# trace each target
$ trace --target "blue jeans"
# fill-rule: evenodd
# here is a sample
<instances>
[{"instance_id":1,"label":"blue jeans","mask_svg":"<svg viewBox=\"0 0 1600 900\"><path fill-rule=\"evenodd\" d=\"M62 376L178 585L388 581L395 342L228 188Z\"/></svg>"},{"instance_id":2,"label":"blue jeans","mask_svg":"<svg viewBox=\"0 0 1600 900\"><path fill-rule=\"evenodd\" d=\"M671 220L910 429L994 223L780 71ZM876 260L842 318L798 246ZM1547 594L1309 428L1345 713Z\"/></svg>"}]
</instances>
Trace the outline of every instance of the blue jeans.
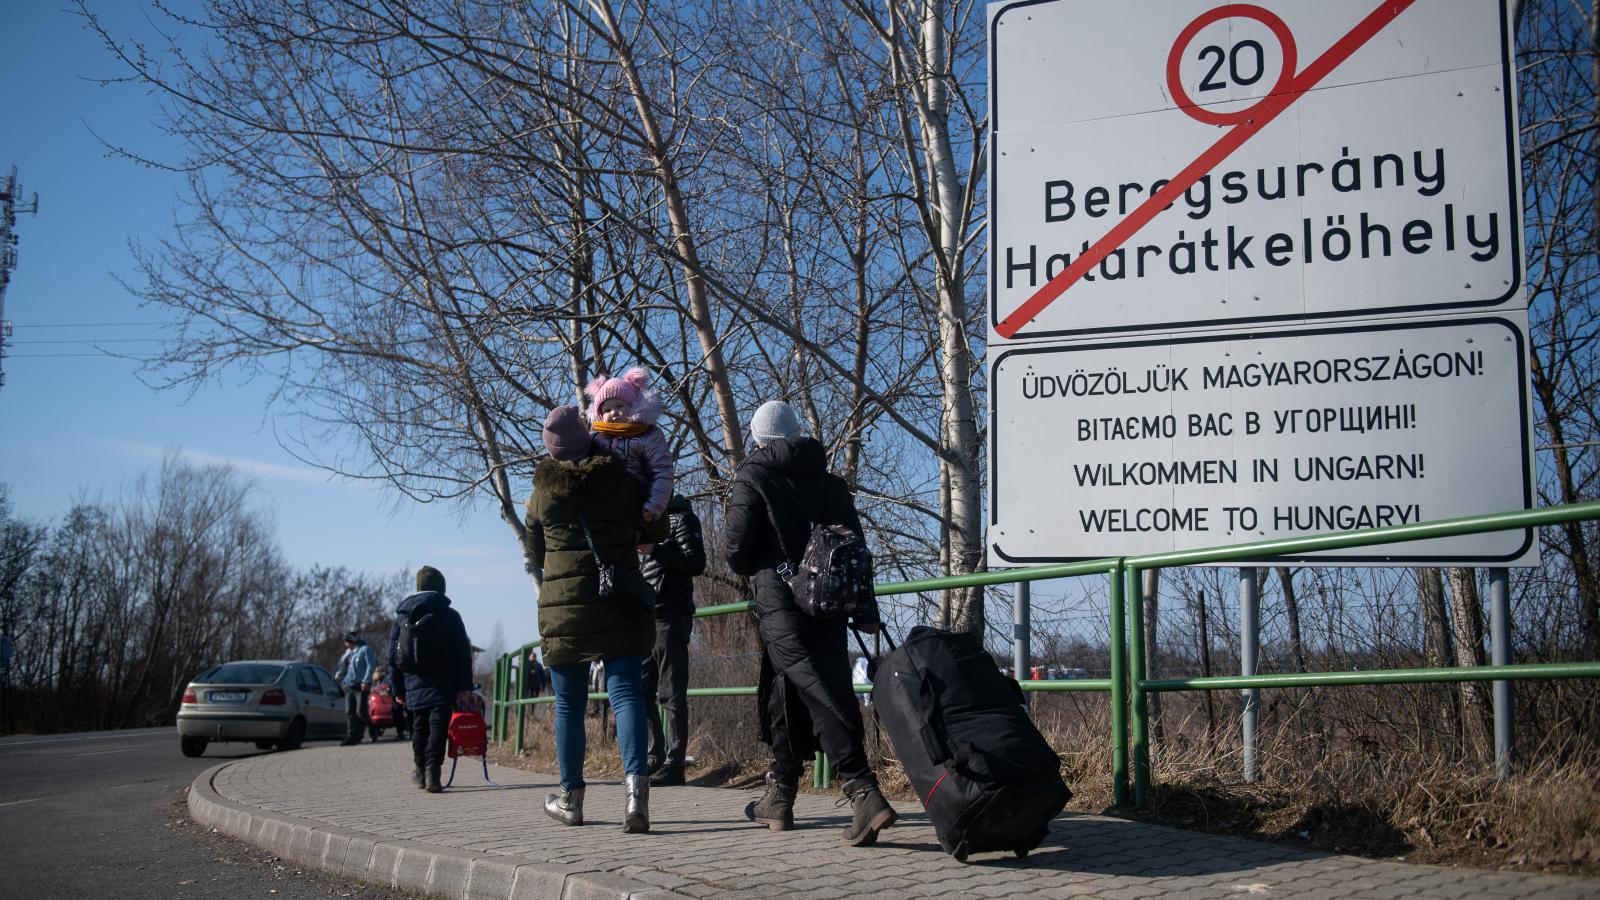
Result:
<instances>
[{"instance_id":1,"label":"blue jeans","mask_svg":"<svg viewBox=\"0 0 1600 900\"><path fill-rule=\"evenodd\" d=\"M561 786L565 791L584 787L583 770L586 754L585 713L589 683L590 663L548 667L555 699L555 731ZM617 739L626 775L644 775L648 773L647 756L648 730L642 684L643 655L628 655L605 661L606 686L617 727Z\"/></svg>"}]
</instances>

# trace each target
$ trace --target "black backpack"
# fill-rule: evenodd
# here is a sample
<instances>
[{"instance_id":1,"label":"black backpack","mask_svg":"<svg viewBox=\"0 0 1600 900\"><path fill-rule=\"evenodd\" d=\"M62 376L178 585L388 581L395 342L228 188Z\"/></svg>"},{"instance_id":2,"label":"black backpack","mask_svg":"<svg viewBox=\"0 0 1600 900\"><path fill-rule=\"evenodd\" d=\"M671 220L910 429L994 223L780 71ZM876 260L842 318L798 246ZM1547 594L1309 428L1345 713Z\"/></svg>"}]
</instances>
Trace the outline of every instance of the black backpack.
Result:
<instances>
[{"instance_id":1,"label":"black backpack","mask_svg":"<svg viewBox=\"0 0 1600 900\"><path fill-rule=\"evenodd\" d=\"M396 647L398 665L403 671L415 674L433 674L447 669L449 657L449 628L444 616L424 605L419 605L410 612L400 624Z\"/></svg>"},{"instance_id":2,"label":"black backpack","mask_svg":"<svg viewBox=\"0 0 1600 900\"><path fill-rule=\"evenodd\" d=\"M873 560L862 535L844 525L823 523L812 517L786 478L777 475L776 480L784 484L795 504L813 525L797 566L791 560L796 559L783 540L782 529L774 515L771 499L763 494L780 547L786 558L776 571L790 586L797 605L804 613L819 618L877 618L877 605L873 585Z\"/></svg>"}]
</instances>

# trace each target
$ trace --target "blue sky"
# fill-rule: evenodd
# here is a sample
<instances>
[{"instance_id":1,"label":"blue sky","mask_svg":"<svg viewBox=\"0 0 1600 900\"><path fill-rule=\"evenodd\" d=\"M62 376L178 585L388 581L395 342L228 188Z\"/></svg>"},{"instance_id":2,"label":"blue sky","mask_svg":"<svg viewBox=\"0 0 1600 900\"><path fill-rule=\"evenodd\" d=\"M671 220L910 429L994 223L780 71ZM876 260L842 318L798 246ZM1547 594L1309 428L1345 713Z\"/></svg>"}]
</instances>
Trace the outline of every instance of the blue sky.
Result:
<instances>
[{"instance_id":1,"label":"blue sky","mask_svg":"<svg viewBox=\"0 0 1600 900\"><path fill-rule=\"evenodd\" d=\"M18 217L19 261L5 298L4 317L14 325L0 394L0 481L9 482L17 514L36 519L55 519L78 497L113 491L175 448L197 462L228 462L257 481L257 505L275 514L281 548L297 568L322 563L386 573L430 563L445 572L454 598L476 643L486 645L498 621L512 645L535 637L533 594L511 532L486 503L470 509L410 503L381 488L338 480L293 458L275 440L266 386L226 376L191 396L147 388L135 375L138 363L105 355L149 353L163 332L163 310L141 308L116 277L137 281L130 241L154 243L171 230L182 177L110 155L101 140L151 158L177 160L180 149L155 126L159 100L135 84L100 86L91 79L123 75L96 36L59 2L20 0L0 4L0 33L7 37L0 59L0 168L16 167L25 195L39 194L39 214ZM149 28L140 4L96 2L115 32L136 33Z\"/></svg>"}]
</instances>

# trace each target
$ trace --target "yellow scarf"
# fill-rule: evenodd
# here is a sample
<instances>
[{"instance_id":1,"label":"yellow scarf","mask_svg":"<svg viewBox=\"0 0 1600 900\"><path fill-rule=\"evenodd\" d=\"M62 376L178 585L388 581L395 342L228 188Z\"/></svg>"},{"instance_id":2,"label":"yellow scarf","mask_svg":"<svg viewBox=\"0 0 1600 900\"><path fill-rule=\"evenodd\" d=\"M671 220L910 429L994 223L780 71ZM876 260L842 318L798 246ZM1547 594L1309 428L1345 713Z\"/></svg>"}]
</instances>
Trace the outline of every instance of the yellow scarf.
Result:
<instances>
[{"instance_id":1,"label":"yellow scarf","mask_svg":"<svg viewBox=\"0 0 1600 900\"><path fill-rule=\"evenodd\" d=\"M644 423L595 421L591 424L595 432L615 437L630 438L639 436L646 432L651 426Z\"/></svg>"}]
</instances>

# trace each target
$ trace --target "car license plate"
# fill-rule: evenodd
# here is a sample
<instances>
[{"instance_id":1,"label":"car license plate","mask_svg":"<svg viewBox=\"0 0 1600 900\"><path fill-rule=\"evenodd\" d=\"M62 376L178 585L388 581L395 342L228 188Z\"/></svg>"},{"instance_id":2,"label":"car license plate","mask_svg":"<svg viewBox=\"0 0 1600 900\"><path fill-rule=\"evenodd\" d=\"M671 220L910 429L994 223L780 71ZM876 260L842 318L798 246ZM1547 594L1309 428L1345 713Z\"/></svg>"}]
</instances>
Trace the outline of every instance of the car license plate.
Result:
<instances>
[{"instance_id":1,"label":"car license plate","mask_svg":"<svg viewBox=\"0 0 1600 900\"><path fill-rule=\"evenodd\" d=\"M212 702L243 702L249 697L249 692L245 691L212 691L208 693L208 700Z\"/></svg>"}]
</instances>

